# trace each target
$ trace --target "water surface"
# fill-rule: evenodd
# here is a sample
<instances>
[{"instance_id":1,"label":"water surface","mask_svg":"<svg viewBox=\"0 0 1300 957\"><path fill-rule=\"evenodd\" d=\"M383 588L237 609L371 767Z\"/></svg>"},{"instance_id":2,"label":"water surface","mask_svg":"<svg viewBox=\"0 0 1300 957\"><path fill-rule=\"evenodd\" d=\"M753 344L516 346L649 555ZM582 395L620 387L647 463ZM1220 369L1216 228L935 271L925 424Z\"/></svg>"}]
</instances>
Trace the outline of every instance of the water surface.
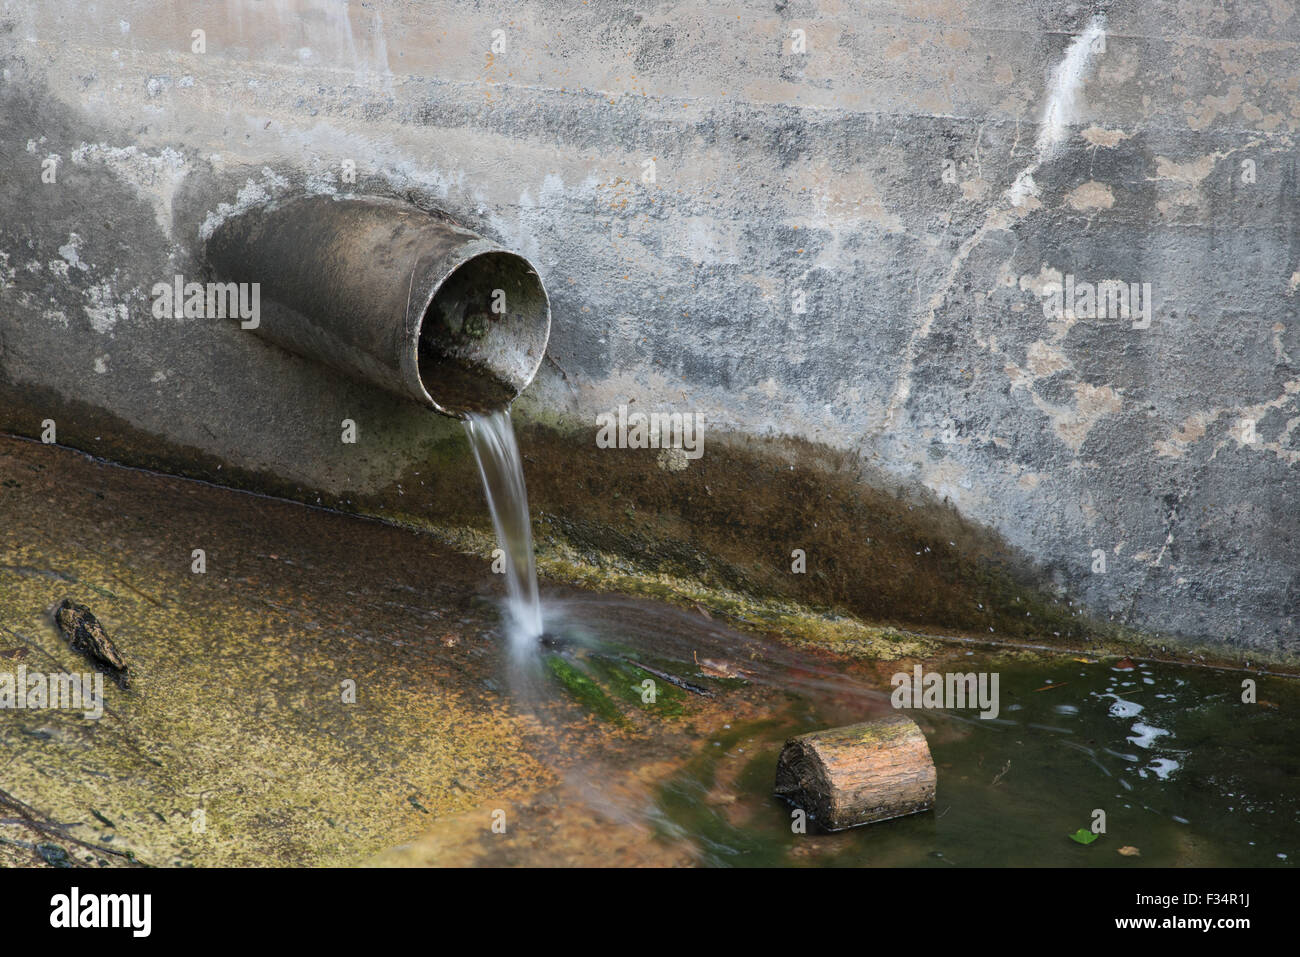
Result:
<instances>
[{"instance_id":1,"label":"water surface","mask_svg":"<svg viewBox=\"0 0 1300 957\"><path fill-rule=\"evenodd\" d=\"M1300 719L1300 689L1294 679L1257 676L1259 703L1241 702L1243 673L1140 662L1127 671L1106 662L1010 653L954 651L948 662L926 666L939 671L996 671L1000 676L1001 714L991 721L972 710L910 710L926 734L939 773L935 811L834 834L792 832L789 806L770 795L780 746L791 735L857 721L891 709L889 675L912 664L848 662L812 655L683 610L615 596L579 594L547 605L548 632L561 640L559 654L610 688L612 660L678 678L713 694L707 701L685 692L686 714L700 707L702 718L684 732L688 748L672 772L636 792L615 811L596 809L610 830L631 829L658 843L665 859L676 852L705 865L1012 866L1293 865L1300 848ZM634 756L620 768L593 764L570 773L558 802L588 802L595 782L640 778ZM555 862L592 863L587 848L568 844L561 828L546 853ZM1088 846L1077 844L1068 835L1092 825L1098 808L1105 813L1105 834ZM648 739L643 745L646 764L663 757ZM639 723L653 730L654 716Z\"/></svg>"}]
</instances>

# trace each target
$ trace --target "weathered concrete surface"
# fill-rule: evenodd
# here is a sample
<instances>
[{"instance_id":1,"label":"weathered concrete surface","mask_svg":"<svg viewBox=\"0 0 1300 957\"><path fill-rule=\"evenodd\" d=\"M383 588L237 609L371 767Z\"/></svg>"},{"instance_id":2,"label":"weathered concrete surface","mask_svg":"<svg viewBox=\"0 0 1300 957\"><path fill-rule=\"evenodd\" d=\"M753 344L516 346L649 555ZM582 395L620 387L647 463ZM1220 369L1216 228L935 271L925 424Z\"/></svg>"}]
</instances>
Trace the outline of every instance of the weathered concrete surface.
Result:
<instances>
[{"instance_id":1,"label":"weathered concrete surface","mask_svg":"<svg viewBox=\"0 0 1300 957\"><path fill-rule=\"evenodd\" d=\"M693 528L692 476L732 441L787 435L765 462L836 456L866 495L901 488L915 507L992 530L1046 585L1078 598L1096 618L1274 657L1296 650L1300 395L1295 131L1300 118L1300 13L1278 1L1215 7L1137 1L829 4L597 4L233 2L216 11L180 2L7 2L0 17L0 331L1 427L33 436L53 417L60 441L124 458L391 515L437 506L478 522L479 496L407 498L416 471L464 468L458 429L264 345L228 322L152 318L150 288L180 273L196 279L202 232L233 209L288 192L358 190L435 206L538 263L554 303L551 355L522 412L591 449L594 415L622 404L705 414L706 458L633 472L623 451L601 451L635 501L672 502L653 537L704 547L715 539ZM1045 316L1042 295L1064 276L1151 284L1152 322ZM833 579L847 582L873 529L827 513L809 571L841 559ZM789 577L789 539L745 555L747 578L818 598L818 581ZM582 520L569 472L535 493L559 520ZM1053 73L1097 13L1105 31L1062 77ZM847 586L819 597L872 614L871 588ZM749 487L739 475L723 503L743 531ZM338 443L341 419L360 423L358 446ZM527 451L537 459L558 453L541 437ZM191 52L192 30L206 30L206 53ZM40 181L47 158L56 157L57 183ZM903 595L882 616L908 618ZM823 488L810 477L805 515ZM976 628L944 610L938 621Z\"/></svg>"}]
</instances>

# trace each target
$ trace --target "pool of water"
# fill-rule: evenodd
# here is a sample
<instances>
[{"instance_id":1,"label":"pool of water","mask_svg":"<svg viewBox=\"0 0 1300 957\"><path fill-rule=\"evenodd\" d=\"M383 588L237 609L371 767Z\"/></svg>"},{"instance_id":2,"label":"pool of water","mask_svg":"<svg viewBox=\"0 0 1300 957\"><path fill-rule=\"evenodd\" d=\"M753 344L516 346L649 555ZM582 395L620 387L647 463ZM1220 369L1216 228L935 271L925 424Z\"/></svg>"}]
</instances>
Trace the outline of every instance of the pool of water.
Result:
<instances>
[{"instance_id":1,"label":"pool of water","mask_svg":"<svg viewBox=\"0 0 1300 957\"><path fill-rule=\"evenodd\" d=\"M790 807L770 795L780 746L791 735L857 721L890 709L890 672L911 670L911 663L856 663L816 657L728 627L692 612L608 596L582 596L547 609L554 654L608 687L612 661L640 669L612 681L635 685L644 672L678 679L712 694L707 700L687 689L673 701L714 711L714 719L686 728L691 755L654 786L640 809L644 827L658 843L687 847L696 862L723 867L804 864L957 867L971 865L1062 866L1293 865L1300 850L1299 687L1294 679L1138 661L1129 669L1102 661L961 650L929 670L998 673L1001 705L996 719L980 719L976 710L910 710L927 735L938 772L934 811L832 834L793 832ZM1087 846L1069 838L1080 829L1091 831L1098 810L1104 813L1105 832ZM519 700L544 693L544 685L515 685ZM1243 703L1243 681L1256 680L1257 703ZM621 772L592 767L586 773L608 780ZM563 861L566 849L560 845L549 851Z\"/></svg>"}]
</instances>

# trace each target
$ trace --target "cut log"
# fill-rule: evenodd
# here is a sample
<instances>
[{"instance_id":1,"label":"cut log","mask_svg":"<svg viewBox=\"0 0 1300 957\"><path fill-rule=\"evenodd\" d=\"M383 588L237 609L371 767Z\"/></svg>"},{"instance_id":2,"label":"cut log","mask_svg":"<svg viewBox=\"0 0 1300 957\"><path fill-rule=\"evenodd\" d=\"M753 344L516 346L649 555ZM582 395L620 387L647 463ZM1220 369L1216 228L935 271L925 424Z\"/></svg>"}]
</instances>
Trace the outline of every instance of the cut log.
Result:
<instances>
[{"instance_id":1,"label":"cut log","mask_svg":"<svg viewBox=\"0 0 1300 957\"><path fill-rule=\"evenodd\" d=\"M926 811L933 808L937 773L923 732L911 719L897 712L857 724L803 735L787 741L778 760L774 793L806 812L820 827L833 831Z\"/></svg>"}]
</instances>

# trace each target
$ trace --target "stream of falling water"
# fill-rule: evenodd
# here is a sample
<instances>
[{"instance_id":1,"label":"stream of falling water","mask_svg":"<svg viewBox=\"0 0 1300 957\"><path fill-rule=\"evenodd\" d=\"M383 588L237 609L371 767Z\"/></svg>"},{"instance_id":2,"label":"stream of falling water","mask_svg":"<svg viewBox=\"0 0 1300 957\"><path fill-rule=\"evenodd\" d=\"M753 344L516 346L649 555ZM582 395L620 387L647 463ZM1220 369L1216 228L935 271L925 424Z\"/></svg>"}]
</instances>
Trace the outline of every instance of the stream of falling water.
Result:
<instances>
[{"instance_id":1,"label":"stream of falling water","mask_svg":"<svg viewBox=\"0 0 1300 957\"><path fill-rule=\"evenodd\" d=\"M504 559L507 590L507 630L512 651L521 651L534 645L543 631L526 487L519 453L508 408L488 414L470 413L465 420L465 429L478 466L495 531Z\"/></svg>"}]
</instances>

